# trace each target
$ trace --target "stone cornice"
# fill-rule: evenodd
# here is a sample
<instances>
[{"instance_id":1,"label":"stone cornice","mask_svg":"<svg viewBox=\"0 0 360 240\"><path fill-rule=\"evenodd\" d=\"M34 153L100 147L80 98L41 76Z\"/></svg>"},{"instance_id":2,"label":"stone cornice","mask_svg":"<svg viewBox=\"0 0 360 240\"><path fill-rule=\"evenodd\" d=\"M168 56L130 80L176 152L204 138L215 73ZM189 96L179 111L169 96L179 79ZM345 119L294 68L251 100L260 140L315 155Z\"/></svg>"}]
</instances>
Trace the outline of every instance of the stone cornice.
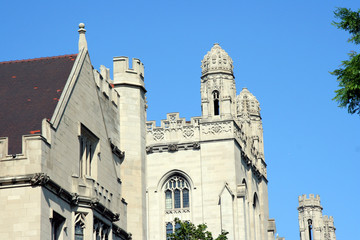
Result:
<instances>
[{"instance_id":1,"label":"stone cornice","mask_svg":"<svg viewBox=\"0 0 360 240\"><path fill-rule=\"evenodd\" d=\"M69 192L54 181L50 179L48 175L44 173L37 173L33 174L23 175L4 177L0 177L0 188L27 187L43 187L45 188L66 202L73 206L78 206L87 207L93 209L101 214L114 223L120 219L120 215L112 211L99 202L99 199L95 198L85 197L87 196L81 196L76 193Z\"/></svg>"},{"instance_id":2,"label":"stone cornice","mask_svg":"<svg viewBox=\"0 0 360 240\"><path fill-rule=\"evenodd\" d=\"M176 143L162 144L158 144L150 145L146 147L146 153L149 154L154 153L169 152L173 152L185 150L199 150L200 148L200 143L198 142L190 142L186 143Z\"/></svg>"}]
</instances>

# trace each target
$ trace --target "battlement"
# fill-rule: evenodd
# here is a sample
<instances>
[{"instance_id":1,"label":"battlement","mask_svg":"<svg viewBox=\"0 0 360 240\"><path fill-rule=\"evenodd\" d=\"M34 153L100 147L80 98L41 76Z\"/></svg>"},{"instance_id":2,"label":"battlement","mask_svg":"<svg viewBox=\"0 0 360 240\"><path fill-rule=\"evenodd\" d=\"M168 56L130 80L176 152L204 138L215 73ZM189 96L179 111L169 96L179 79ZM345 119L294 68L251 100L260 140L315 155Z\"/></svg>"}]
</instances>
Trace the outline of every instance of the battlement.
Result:
<instances>
[{"instance_id":1,"label":"battlement","mask_svg":"<svg viewBox=\"0 0 360 240\"><path fill-rule=\"evenodd\" d=\"M132 68L129 67L129 58L124 56L119 56L121 57L113 57L114 84L121 83L131 78L135 77L140 78L143 82L144 80L144 66L142 62L138 59L136 58L132 58Z\"/></svg>"},{"instance_id":2,"label":"battlement","mask_svg":"<svg viewBox=\"0 0 360 240\"><path fill-rule=\"evenodd\" d=\"M100 67L100 74L97 70L93 70L95 80L97 87L107 99L108 99L116 106L118 106L119 102L120 95L118 93L114 88L114 86L113 82L110 78L110 70L104 66L102 64Z\"/></svg>"},{"instance_id":3,"label":"battlement","mask_svg":"<svg viewBox=\"0 0 360 240\"><path fill-rule=\"evenodd\" d=\"M190 121L186 121L185 118L180 118L178 113L168 113L166 119L162 120L160 126L156 126L156 121L150 121L146 122L147 137L147 141L149 145L155 144L159 144L159 142L194 142L199 141L199 134L200 130L199 122L202 117L193 117Z\"/></svg>"},{"instance_id":4,"label":"battlement","mask_svg":"<svg viewBox=\"0 0 360 240\"><path fill-rule=\"evenodd\" d=\"M186 119L185 118L181 118L180 119L178 111L173 113L167 113L166 118L166 119L161 120L160 126L156 126L156 121L149 121L146 123L147 127L147 130L150 131L154 129L155 128L159 129L160 128L166 129L173 128L180 128L184 126L198 126L199 124L199 119L200 121L201 117L192 117L190 121L186 121Z\"/></svg>"},{"instance_id":5,"label":"battlement","mask_svg":"<svg viewBox=\"0 0 360 240\"><path fill-rule=\"evenodd\" d=\"M320 197L319 195L309 194L309 198L308 199L306 194L303 195L298 197L299 205L299 207L316 206L320 207L322 209L320 202Z\"/></svg>"}]
</instances>

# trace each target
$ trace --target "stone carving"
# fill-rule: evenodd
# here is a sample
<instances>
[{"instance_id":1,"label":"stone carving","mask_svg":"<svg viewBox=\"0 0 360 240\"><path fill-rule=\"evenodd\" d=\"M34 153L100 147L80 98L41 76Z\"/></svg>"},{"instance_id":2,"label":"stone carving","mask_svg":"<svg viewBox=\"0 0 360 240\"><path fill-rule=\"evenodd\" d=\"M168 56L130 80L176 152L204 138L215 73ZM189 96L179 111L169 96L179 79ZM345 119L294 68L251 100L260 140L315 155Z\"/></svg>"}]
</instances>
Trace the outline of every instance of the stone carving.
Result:
<instances>
[{"instance_id":1,"label":"stone carving","mask_svg":"<svg viewBox=\"0 0 360 240\"><path fill-rule=\"evenodd\" d=\"M146 147L146 152L147 154L152 153L153 153L153 147L149 146Z\"/></svg>"},{"instance_id":2,"label":"stone carving","mask_svg":"<svg viewBox=\"0 0 360 240\"><path fill-rule=\"evenodd\" d=\"M92 198L90 204L92 208L96 207L99 203L101 201L97 198Z\"/></svg>"},{"instance_id":3,"label":"stone carving","mask_svg":"<svg viewBox=\"0 0 360 240\"><path fill-rule=\"evenodd\" d=\"M193 128L189 127L184 127L183 130L183 136L186 138L190 138L194 136L194 132Z\"/></svg>"},{"instance_id":4,"label":"stone carving","mask_svg":"<svg viewBox=\"0 0 360 240\"><path fill-rule=\"evenodd\" d=\"M200 143L199 142L195 142L194 144L193 142L193 149L197 149L195 150L200 149Z\"/></svg>"},{"instance_id":5,"label":"stone carving","mask_svg":"<svg viewBox=\"0 0 360 240\"><path fill-rule=\"evenodd\" d=\"M204 124L202 128L202 133L207 134L218 134L224 132L230 132L231 130L231 126L230 122L227 122L223 123L212 123Z\"/></svg>"},{"instance_id":6,"label":"stone carving","mask_svg":"<svg viewBox=\"0 0 360 240\"><path fill-rule=\"evenodd\" d=\"M76 193L71 193L72 199L71 197L71 202L73 205L77 205L79 201L79 195Z\"/></svg>"},{"instance_id":7,"label":"stone carving","mask_svg":"<svg viewBox=\"0 0 360 240\"><path fill-rule=\"evenodd\" d=\"M164 139L164 134L163 130L158 129L154 129L156 130L153 130L153 137L155 141L159 141Z\"/></svg>"},{"instance_id":8,"label":"stone carving","mask_svg":"<svg viewBox=\"0 0 360 240\"><path fill-rule=\"evenodd\" d=\"M50 177L46 175L48 174L42 173L37 173L31 178L30 182L31 180L31 185L36 186L42 186L46 184L50 179Z\"/></svg>"},{"instance_id":9,"label":"stone carving","mask_svg":"<svg viewBox=\"0 0 360 240\"><path fill-rule=\"evenodd\" d=\"M175 144L171 144L169 145L168 146L168 151L171 152L178 151L178 146Z\"/></svg>"},{"instance_id":10,"label":"stone carving","mask_svg":"<svg viewBox=\"0 0 360 240\"><path fill-rule=\"evenodd\" d=\"M112 222L116 222L116 221L120 220L120 214L119 213L115 213L115 214L112 219Z\"/></svg>"},{"instance_id":11,"label":"stone carving","mask_svg":"<svg viewBox=\"0 0 360 240\"><path fill-rule=\"evenodd\" d=\"M216 42L209 52L205 55L201 65L202 69L202 75L204 75L208 73L217 72L221 72L226 73L233 74L233 62L231 58L219 45Z\"/></svg>"}]
</instances>

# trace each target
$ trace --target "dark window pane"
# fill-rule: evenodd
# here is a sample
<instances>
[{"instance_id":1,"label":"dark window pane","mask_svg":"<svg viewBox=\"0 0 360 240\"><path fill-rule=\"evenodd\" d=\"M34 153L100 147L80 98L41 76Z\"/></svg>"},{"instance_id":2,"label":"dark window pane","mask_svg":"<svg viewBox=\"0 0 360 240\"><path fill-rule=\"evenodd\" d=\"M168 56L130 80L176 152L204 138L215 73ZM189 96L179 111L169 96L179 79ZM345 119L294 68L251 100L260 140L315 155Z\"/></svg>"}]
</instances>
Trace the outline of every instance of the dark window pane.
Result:
<instances>
[{"instance_id":1,"label":"dark window pane","mask_svg":"<svg viewBox=\"0 0 360 240\"><path fill-rule=\"evenodd\" d=\"M176 189L174 192L174 203L175 201L174 207L177 208L181 208L180 197L180 190Z\"/></svg>"},{"instance_id":2,"label":"dark window pane","mask_svg":"<svg viewBox=\"0 0 360 240\"><path fill-rule=\"evenodd\" d=\"M181 227L180 223L176 223L175 226L175 230L179 229Z\"/></svg>"},{"instance_id":3,"label":"dark window pane","mask_svg":"<svg viewBox=\"0 0 360 240\"><path fill-rule=\"evenodd\" d=\"M188 208L189 206L189 190L185 189L183 189L183 208Z\"/></svg>"},{"instance_id":4,"label":"dark window pane","mask_svg":"<svg viewBox=\"0 0 360 240\"><path fill-rule=\"evenodd\" d=\"M171 209L173 208L172 203L172 192L169 190L168 189L165 193L165 205L166 209Z\"/></svg>"},{"instance_id":5,"label":"dark window pane","mask_svg":"<svg viewBox=\"0 0 360 240\"><path fill-rule=\"evenodd\" d=\"M166 228L166 233L167 235L173 233L173 227L172 223L167 223ZM167 239L169 239L168 236Z\"/></svg>"}]
</instances>

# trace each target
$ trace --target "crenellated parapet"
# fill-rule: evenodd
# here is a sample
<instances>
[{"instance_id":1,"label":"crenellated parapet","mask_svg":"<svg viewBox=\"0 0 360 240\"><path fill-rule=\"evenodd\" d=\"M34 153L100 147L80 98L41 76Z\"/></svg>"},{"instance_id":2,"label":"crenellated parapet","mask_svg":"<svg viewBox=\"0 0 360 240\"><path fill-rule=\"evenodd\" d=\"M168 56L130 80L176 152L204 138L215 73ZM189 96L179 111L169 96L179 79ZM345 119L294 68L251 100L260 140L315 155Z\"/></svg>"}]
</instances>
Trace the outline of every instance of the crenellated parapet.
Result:
<instances>
[{"instance_id":1,"label":"crenellated parapet","mask_svg":"<svg viewBox=\"0 0 360 240\"><path fill-rule=\"evenodd\" d=\"M163 144L165 142L173 143L194 142L198 142L200 138L199 135L199 128L200 130L199 123L200 117L193 117L190 121L186 121L185 118L180 118L178 113L168 113L166 119L162 120L160 125L158 128L155 121L149 121L146 123L147 137L147 146Z\"/></svg>"},{"instance_id":2,"label":"crenellated parapet","mask_svg":"<svg viewBox=\"0 0 360 240\"><path fill-rule=\"evenodd\" d=\"M251 131L247 131L246 125L233 120L209 121L200 117L195 117L188 121L179 117L179 113L168 113L166 119L161 120L160 126L156 126L156 121L149 121L146 123L147 133L147 152L148 154L156 152L173 152L181 150L199 149L202 142L206 142L213 141L233 139L238 143L242 150L242 157L248 166L253 169L254 174L259 178L263 177L267 178L266 164L264 158L263 152L259 150L259 137L251 135Z\"/></svg>"},{"instance_id":3,"label":"crenellated parapet","mask_svg":"<svg viewBox=\"0 0 360 240\"><path fill-rule=\"evenodd\" d=\"M320 197L319 195L309 194L309 196L308 198L306 194L303 195L298 197L299 205L298 209L299 211L303 210L303 209L308 207L313 208L317 208L321 211L323 209L320 203Z\"/></svg>"},{"instance_id":4,"label":"crenellated parapet","mask_svg":"<svg viewBox=\"0 0 360 240\"><path fill-rule=\"evenodd\" d=\"M144 88L144 66L142 62L138 59L134 58L132 60L132 68L130 68L129 63L129 58L124 56L120 56L122 57L114 57L113 60L113 67L114 85L123 84L130 85L139 86Z\"/></svg>"},{"instance_id":5,"label":"crenellated parapet","mask_svg":"<svg viewBox=\"0 0 360 240\"><path fill-rule=\"evenodd\" d=\"M110 73L109 69L102 65L100 67L100 72L94 69L93 72L97 88L102 94L105 98L110 100L116 107L118 106L119 102L120 95L119 94L114 88L113 79L112 81L110 77Z\"/></svg>"},{"instance_id":6,"label":"crenellated parapet","mask_svg":"<svg viewBox=\"0 0 360 240\"><path fill-rule=\"evenodd\" d=\"M310 194L308 198L306 195L299 196L299 205L298 209L299 215L299 220L300 240L336 240L335 232L334 221L333 217L329 217L326 215L322 215L322 211L323 209L320 203L320 196L318 195Z\"/></svg>"}]
</instances>

